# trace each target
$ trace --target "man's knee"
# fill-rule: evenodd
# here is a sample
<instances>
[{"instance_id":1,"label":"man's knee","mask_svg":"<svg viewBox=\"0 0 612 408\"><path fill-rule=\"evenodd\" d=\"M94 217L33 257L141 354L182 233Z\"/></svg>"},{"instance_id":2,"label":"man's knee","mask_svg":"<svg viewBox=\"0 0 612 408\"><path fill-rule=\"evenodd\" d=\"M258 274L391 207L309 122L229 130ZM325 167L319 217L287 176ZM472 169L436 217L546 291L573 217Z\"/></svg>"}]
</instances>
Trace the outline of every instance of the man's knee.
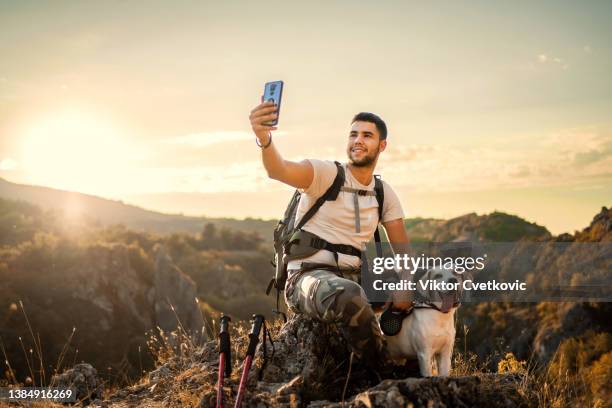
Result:
<instances>
[{"instance_id":1,"label":"man's knee","mask_svg":"<svg viewBox=\"0 0 612 408\"><path fill-rule=\"evenodd\" d=\"M359 285L353 281L339 277L340 276L327 276L323 277L312 294L312 303L317 312L318 317L322 320L329 323L337 322L345 320L347 307L351 303L365 303L365 295ZM359 300L363 297L364 301Z\"/></svg>"},{"instance_id":2,"label":"man's knee","mask_svg":"<svg viewBox=\"0 0 612 408\"><path fill-rule=\"evenodd\" d=\"M334 308L336 297L345 289L341 283L342 279L328 271L316 270L305 274L296 281L294 286L291 290L291 295L287 297L288 303L293 310L330 323L336 321L336 312Z\"/></svg>"},{"instance_id":3,"label":"man's knee","mask_svg":"<svg viewBox=\"0 0 612 408\"><path fill-rule=\"evenodd\" d=\"M368 304L368 302L364 292L360 285L353 281L347 280L343 283L343 290L338 296L337 303L339 308L343 310L349 305L356 305L360 307Z\"/></svg>"},{"instance_id":4,"label":"man's knee","mask_svg":"<svg viewBox=\"0 0 612 408\"><path fill-rule=\"evenodd\" d=\"M361 312L370 315L369 304L361 286L352 280L346 279L326 271L316 271L305 275L297 282L295 290L291 296L294 309L328 323L341 322L348 323L353 316Z\"/></svg>"},{"instance_id":5,"label":"man's knee","mask_svg":"<svg viewBox=\"0 0 612 408\"><path fill-rule=\"evenodd\" d=\"M352 281L348 281L344 287L344 290L339 294L335 300L335 310L340 320L347 326L358 326L363 325L367 326L369 322L373 317L373 312L371 308L364 292L360 285Z\"/></svg>"}]
</instances>

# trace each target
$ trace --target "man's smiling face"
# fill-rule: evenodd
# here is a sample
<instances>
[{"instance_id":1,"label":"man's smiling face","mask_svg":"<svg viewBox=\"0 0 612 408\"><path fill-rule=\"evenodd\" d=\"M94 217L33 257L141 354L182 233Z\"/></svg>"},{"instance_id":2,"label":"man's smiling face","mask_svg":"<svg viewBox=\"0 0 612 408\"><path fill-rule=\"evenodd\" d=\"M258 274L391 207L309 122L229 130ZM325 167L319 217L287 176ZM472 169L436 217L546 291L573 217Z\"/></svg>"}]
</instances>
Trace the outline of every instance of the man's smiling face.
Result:
<instances>
[{"instance_id":1,"label":"man's smiling face","mask_svg":"<svg viewBox=\"0 0 612 408\"><path fill-rule=\"evenodd\" d=\"M347 155L350 163L357 167L365 167L375 165L379 153L385 149L386 145L386 140L380 141L380 135L374 123L363 121L355 121L352 125L348 140L347 151Z\"/></svg>"}]
</instances>

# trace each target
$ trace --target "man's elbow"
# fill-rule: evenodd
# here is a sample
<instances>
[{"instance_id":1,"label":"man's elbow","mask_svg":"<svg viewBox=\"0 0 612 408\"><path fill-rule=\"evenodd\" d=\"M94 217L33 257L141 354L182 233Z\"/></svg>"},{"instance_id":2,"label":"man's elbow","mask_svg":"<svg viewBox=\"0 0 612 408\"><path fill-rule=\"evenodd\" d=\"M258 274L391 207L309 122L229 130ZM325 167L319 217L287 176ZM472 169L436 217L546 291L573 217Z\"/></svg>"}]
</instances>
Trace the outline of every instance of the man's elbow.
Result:
<instances>
[{"instance_id":1,"label":"man's elbow","mask_svg":"<svg viewBox=\"0 0 612 408\"><path fill-rule=\"evenodd\" d=\"M284 179L283 174L284 176L285 171L283 166L279 166L279 167L270 168L266 168L266 173L267 171L268 178L273 179L279 181L283 181Z\"/></svg>"},{"instance_id":2,"label":"man's elbow","mask_svg":"<svg viewBox=\"0 0 612 408\"><path fill-rule=\"evenodd\" d=\"M280 175L276 172L268 171L267 174L269 179L278 180L276 181L281 181L281 179Z\"/></svg>"}]
</instances>

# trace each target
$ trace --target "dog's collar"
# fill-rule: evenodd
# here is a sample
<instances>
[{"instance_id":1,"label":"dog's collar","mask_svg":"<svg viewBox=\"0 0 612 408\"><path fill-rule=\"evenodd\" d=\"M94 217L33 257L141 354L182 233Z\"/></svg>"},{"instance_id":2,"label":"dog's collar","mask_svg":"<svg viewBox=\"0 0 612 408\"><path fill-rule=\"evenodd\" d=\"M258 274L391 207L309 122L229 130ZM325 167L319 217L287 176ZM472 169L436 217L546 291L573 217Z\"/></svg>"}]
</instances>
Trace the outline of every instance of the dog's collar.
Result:
<instances>
[{"instance_id":1,"label":"dog's collar","mask_svg":"<svg viewBox=\"0 0 612 408\"><path fill-rule=\"evenodd\" d=\"M447 311L442 311L435 303L431 302L422 301L418 301L413 303L413 308L417 309L420 308L431 308L436 310L441 313L447 314L448 313L453 309L459 307L462 303L459 301L454 302L452 308Z\"/></svg>"}]
</instances>

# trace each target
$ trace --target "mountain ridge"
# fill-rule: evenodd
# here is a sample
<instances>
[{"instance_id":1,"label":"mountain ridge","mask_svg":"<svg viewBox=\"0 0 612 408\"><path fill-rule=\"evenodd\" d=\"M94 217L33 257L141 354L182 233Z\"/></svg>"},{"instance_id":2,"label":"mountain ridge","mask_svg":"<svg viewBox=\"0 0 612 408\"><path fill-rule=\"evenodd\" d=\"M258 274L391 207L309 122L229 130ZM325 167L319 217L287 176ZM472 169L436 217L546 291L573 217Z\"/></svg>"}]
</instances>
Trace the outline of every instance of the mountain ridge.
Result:
<instances>
[{"instance_id":1,"label":"mountain ridge","mask_svg":"<svg viewBox=\"0 0 612 408\"><path fill-rule=\"evenodd\" d=\"M178 232L197 233L201 232L203 225L210 222L217 225L250 232L257 232L263 237L266 243L270 243L271 234L278 219L214 217L184 215L180 213L167 213L146 209L137 205L127 203L122 200L115 200L84 193L63 190L42 186L13 183L0 176L0 198L25 201L39 206L45 209L53 209L68 215L72 212L79 216L108 225L124 223L127 227L135 230L162 233L171 233ZM441 227L452 226L454 231L474 230L483 221L500 214L507 217L506 221L511 218L519 219L527 225L545 228L540 232L549 234L548 229L518 216L500 211L495 211L488 214L479 214L472 212L447 219L442 219L431 217L414 217L404 219L409 232L415 233L416 240L431 239L448 239L448 232L438 231L430 235Z\"/></svg>"}]
</instances>

